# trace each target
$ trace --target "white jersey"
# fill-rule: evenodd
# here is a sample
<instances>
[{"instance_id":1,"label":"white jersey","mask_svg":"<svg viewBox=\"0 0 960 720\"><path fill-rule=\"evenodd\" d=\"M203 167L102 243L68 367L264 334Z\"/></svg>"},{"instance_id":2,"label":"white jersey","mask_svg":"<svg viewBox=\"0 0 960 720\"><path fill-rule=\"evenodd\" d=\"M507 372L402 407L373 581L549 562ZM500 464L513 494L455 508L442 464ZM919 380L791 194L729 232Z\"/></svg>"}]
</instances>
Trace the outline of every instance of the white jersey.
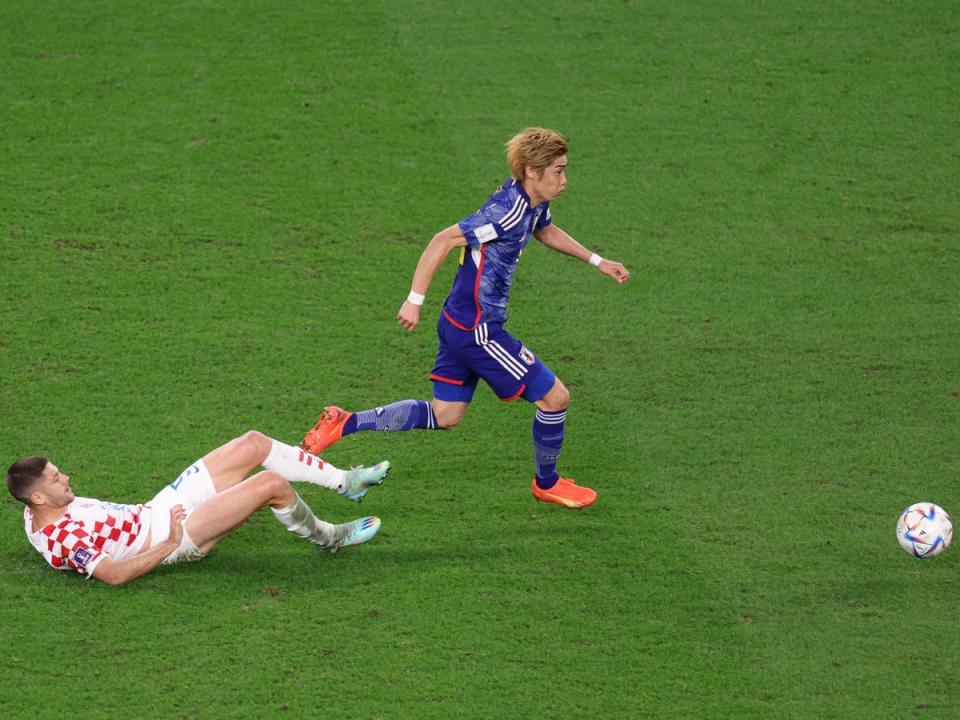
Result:
<instances>
[{"instance_id":1,"label":"white jersey","mask_svg":"<svg viewBox=\"0 0 960 720\"><path fill-rule=\"evenodd\" d=\"M104 557L120 560L134 556L139 552L150 533L150 510L148 506L110 503L96 499L77 497L67 507L67 513L55 522L33 531L33 512L27 507L24 511L25 531L31 543L43 556L52 567L59 570L73 570L90 578L95 568Z\"/></svg>"}]
</instances>

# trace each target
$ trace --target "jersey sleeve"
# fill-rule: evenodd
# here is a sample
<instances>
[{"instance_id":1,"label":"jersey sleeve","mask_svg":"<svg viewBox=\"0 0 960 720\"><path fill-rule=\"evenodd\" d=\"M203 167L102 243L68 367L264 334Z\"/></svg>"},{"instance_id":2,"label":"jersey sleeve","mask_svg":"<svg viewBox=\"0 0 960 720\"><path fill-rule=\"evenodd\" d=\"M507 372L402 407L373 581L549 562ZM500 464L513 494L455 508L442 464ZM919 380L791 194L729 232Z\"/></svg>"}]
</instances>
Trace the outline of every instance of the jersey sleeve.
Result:
<instances>
[{"instance_id":1,"label":"jersey sleeve","mask_svg":"<svg viewBox=\"0 0 960 720\"><path fill-rule=\"evenodd\" d=\"M72 570L84 575L88 578L92 577L93 571L106 555L93 545L90 535L79 522L69 520L45 527L42 532L46 539L46 548L42 553L52 567L59 570Z\"/></svg>"},{"instance_id":2,"label":"jersey sleeve","mask_svg":"<svg viewBox=\"0 0 960 720\"><path fill-rule=\"evenodd\" d=\"M503 216L492 203L487 203L476 212L459 222L458 225L466 240L468 246L475 247L497 239L504 234L504 230L494 218Z\"/></svg>"},{"instance_id":3,"label":"jersey sleeve","mask_svg":"<svg viewBox=\"0 0 960 720\"><path fill-rule=\"evenodd\" d=\"M536 231L537 231L546 227L552 223L552 218L548 204L544 211L541 215L534 229Z\"/></svg>"}]
</instances>

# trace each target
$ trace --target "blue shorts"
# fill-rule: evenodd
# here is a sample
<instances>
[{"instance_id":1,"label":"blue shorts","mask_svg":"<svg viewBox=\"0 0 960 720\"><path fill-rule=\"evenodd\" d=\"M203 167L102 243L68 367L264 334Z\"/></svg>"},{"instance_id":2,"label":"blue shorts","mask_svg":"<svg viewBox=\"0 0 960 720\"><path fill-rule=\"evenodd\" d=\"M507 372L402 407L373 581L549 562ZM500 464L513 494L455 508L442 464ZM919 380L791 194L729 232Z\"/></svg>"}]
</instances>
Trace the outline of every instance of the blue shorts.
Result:
<instances>
[{"instance_id":1,"label":"blue shorts","mask_svg":"<svg viewBox=\"0 0 960 720\"><path fill-rule=\"evenodd\" d=\"M540 399L554 386L556 376L542 361L503 328L503 323L481 323L473 330L463 330L455 326L441 313L437 328L439 345L435 366L430 376L434 389L434 398L450 402L471 402L479 377L484 380L501 400L509 401L521 396L532 403Z\"/></svg>"}]
</instances>

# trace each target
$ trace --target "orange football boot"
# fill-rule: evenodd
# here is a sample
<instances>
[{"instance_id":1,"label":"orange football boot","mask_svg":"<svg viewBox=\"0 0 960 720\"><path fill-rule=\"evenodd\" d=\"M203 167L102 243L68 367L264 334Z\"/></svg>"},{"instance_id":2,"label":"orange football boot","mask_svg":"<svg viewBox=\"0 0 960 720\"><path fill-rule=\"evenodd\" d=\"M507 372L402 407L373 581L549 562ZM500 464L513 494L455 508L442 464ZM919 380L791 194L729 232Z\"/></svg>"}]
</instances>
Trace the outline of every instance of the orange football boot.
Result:
<instances>
[{"instance_id":1,"label":"orange football boot","mask_svg":"<svg viewBox=\"0 0 960 720\"><path fill-rule=\"evenodd\" d=\"M328 406L320 416L314 427L305 434L301 447L313 455L318 455L324 450L341 439L343 427L346 422L353 413L348 412L336 406Z\"/></svg>"},{"instance_id":2,"label":"orange football boot","mask_svg":"<svg viewBox=\"0 0 960 720\"><path fill-rule=\"evenodd\" d=\"M543 489L538 486L534 477L532 488L534 498L541 502L552 502L573 509L580 509L593 504L597 497L597 493L589 488L577 486L573 480L561 477L550 489Z\"/></svg>"}]
</instances>

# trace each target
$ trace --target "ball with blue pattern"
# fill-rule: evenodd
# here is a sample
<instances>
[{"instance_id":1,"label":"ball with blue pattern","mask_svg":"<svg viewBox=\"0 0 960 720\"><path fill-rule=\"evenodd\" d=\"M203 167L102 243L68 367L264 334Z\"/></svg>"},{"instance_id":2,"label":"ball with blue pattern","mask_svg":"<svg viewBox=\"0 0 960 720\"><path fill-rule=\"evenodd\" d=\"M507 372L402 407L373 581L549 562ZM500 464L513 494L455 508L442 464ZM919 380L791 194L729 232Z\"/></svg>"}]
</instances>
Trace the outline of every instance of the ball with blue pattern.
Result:
<instances>
[{"instance_id":1,"label":"ball with blue pattern","mask_svg":"<svg viewBox=\"0 0 960 720\"><path fill-rule=\"evenodd\" d=\"M917 558L929 558L941 554L949 545L952 538L953 527L950 516L939 505L929 502L918 502L907 507L900 516L897 523L897 538L902 548L909 554Z\"/></svg>"}]
</instances>

